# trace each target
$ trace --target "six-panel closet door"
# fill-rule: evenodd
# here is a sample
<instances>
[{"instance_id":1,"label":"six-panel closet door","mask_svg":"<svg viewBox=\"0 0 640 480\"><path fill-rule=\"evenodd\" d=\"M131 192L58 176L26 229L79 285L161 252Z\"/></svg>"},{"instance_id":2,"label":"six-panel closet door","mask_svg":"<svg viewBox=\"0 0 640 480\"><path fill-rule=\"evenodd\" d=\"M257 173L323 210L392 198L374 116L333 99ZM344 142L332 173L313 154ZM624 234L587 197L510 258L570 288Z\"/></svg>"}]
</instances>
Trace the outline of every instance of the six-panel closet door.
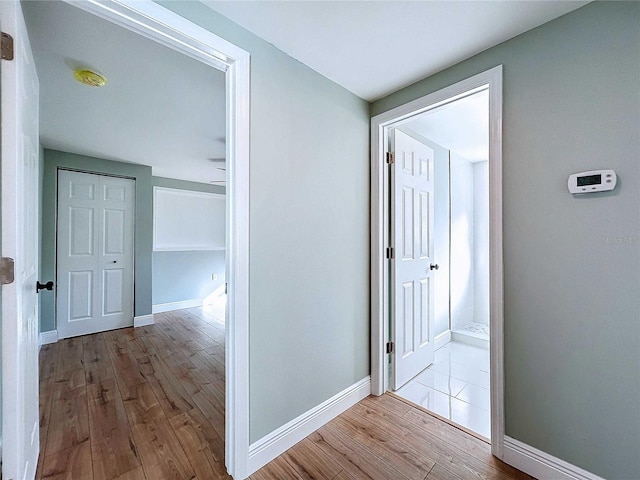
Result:
<instances>
[{"instance_id":1,"label":"six-panel closet door","mask_svg":"<svg viewBox=\"0 0 640 480\"><path fill-rule=\"evenodd\" d=\"M131 179L63 170L58 171L57 258L57 288L56 309L58 336L64 338L104 331L133 325L134 305L134 229L135 181Z\"/></svg>"}]
</instances>

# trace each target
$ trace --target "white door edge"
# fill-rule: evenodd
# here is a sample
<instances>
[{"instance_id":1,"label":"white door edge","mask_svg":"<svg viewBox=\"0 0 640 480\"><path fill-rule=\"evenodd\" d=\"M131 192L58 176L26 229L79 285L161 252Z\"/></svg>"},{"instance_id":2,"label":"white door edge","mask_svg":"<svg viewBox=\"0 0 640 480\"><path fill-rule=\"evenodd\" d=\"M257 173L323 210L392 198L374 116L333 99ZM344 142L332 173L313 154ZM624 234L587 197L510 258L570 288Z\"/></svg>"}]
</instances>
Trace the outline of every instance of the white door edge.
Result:
<instances>
[{"instance_id":1,"label":"white door edge","mask_svg":"<svg viewBox=\"0 0 640 480\"><path fill-rule=\"evenodd\" d=\"M502 64L479 74L380 114L371 119L371 227L372 231L371 252L371 380L372 394L381 396L389 387L388 355L385 348L388 341L389 307L388 293L390 273L384 250L389 244L388 171L385 157L389 128L400 126L414 116L441 105L467 96L483 89L489 89L489 156L490 274L490 373L492 454L499 458L503 458L504 428L504 346L503 342L504 322L503 289L502 170Z\"/></svg>"},{"instance_id":2,"label":"white door edge","mask_svg":"<svg viewBox=\"0 0 640 480\"><path fill-rule=\"evenodd\" d=\"M226 368L225 463L230 474L236 478L246 478L249 443L249 350L248 331L249 307L249 177L250 57L249 53L205 29L150 0L109 0L105 1L89 0L82 2L64 0L73 5L212 66L226 73L227 111L227 171L226 184L227 206L226 211L227 259L226 271L228 287L228 319L226 334Z\"/></svg>"}]
</instances>

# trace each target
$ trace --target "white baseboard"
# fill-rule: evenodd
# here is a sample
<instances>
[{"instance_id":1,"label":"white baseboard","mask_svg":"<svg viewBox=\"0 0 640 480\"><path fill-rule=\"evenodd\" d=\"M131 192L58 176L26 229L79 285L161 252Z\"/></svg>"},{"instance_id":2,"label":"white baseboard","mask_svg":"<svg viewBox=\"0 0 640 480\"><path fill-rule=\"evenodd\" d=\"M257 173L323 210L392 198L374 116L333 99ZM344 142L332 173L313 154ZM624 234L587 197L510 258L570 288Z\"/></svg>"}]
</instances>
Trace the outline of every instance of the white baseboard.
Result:
<instances>
[{"instance_id":1,"label":"white baseboard","mask_svg":"<svg viewBox=\"0 0 640 480\"><path fill-rule=\"evenodd\" d=\"M370 377L368 376L362 380L351 386L319 405L301 415L249 446L248 464L247 475L250 475L316 430L349 408L371 394Z\"/></svg>"},{"instance_id":2,"label":"white baseboard","mask_svg":"<svg viewBox=\"0 0 640 480\"><path fill-rule=\"evenodd\" d=\"M435 350L437 350L445 345L450 342L452 337L451 334L451 330L445 330L447 331L443 332L435 337L434 342L434 346Z\"/></svg>"},{"instance_id":3,"label":"white baseboard","mask_svg":"<svg viewBox=\"0 0 640 480\"><path fill-rule=\"evenodd\" d=\"M48 344L56 343L58 340L58 334L57 330L50 330L52 331L41 332L39 335L39 344L40 346Z\"/></svg>"},{"instance_id":4,"label":"white baseboard","mask_svg":"<svg viewBox=\"0 0 640 480\"><path fill-rule=\"evenodd\" d=\"M152 305L152 313L159 313L176 310L189 308L200 307L203 303L203 299L193 299L189 300Z\"/></svg>"},{"instance_id":5,"label":"white baseboard","mask_svg":"<svg viewBox=\"0 0 640 480\"><path fill-rule=\"evenodd\" d=\"M134 327L141 327L154 324L154 318L153 314L147 314L149 315L145 315L134 317Z\"/></svg>"},{"instance_id":6,"label":"white baseboard","mask_svg":"<svg viewBox=\"0 0 640 480\"><path fill-rule=\"evenodd\" d=\"M503 447L503 461L536 478L542 480L603 480L602 478L578 467L505 435Z\"/></svg>"}]
</instances>

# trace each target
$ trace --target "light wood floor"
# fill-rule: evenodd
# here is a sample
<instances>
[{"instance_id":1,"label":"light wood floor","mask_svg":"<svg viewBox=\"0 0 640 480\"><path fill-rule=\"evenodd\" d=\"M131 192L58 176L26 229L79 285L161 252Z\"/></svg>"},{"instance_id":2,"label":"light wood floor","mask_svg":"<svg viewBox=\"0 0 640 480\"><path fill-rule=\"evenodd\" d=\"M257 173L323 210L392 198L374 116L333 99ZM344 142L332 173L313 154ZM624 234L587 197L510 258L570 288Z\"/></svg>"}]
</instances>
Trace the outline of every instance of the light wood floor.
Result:
<instances>
[{"instance_id":1,"label":"light wood floor","mask_svg":"<svg viewBox=\"0 0 640 480\"><path fill-rule=\"evenodd\" d=\"M200 308L155 314L156 325L135 329L125 329L70 339L42 347L40 358L41 453L37 479L109 480L228 479L224 466L224 325L214 316ZM521 479L532 478L491 457L489 445L390 395L367 398L317 431L251 476L252 480L324 479L329 480L374 479L378 480Z\"/></svg>"}]
</instances>

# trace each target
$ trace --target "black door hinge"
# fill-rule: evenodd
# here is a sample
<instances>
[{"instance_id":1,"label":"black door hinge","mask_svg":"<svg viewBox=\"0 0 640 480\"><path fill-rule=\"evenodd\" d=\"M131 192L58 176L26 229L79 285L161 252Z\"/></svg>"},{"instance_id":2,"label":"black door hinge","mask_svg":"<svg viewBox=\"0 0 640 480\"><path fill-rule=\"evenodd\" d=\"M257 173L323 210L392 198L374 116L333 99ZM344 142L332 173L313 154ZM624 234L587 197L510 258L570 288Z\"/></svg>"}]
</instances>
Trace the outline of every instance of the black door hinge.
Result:
<instances>
[{"instance_id":1,"label":"black door hinge","mask_svg":"<svg viewBox=\"0 0 640 480\"><path fill-rule=\"evenodd\" d=\"M393 164L395 161L395 154L392 152L386 152L386 163L389 164Z\"/></svg>"}]
</instances>

